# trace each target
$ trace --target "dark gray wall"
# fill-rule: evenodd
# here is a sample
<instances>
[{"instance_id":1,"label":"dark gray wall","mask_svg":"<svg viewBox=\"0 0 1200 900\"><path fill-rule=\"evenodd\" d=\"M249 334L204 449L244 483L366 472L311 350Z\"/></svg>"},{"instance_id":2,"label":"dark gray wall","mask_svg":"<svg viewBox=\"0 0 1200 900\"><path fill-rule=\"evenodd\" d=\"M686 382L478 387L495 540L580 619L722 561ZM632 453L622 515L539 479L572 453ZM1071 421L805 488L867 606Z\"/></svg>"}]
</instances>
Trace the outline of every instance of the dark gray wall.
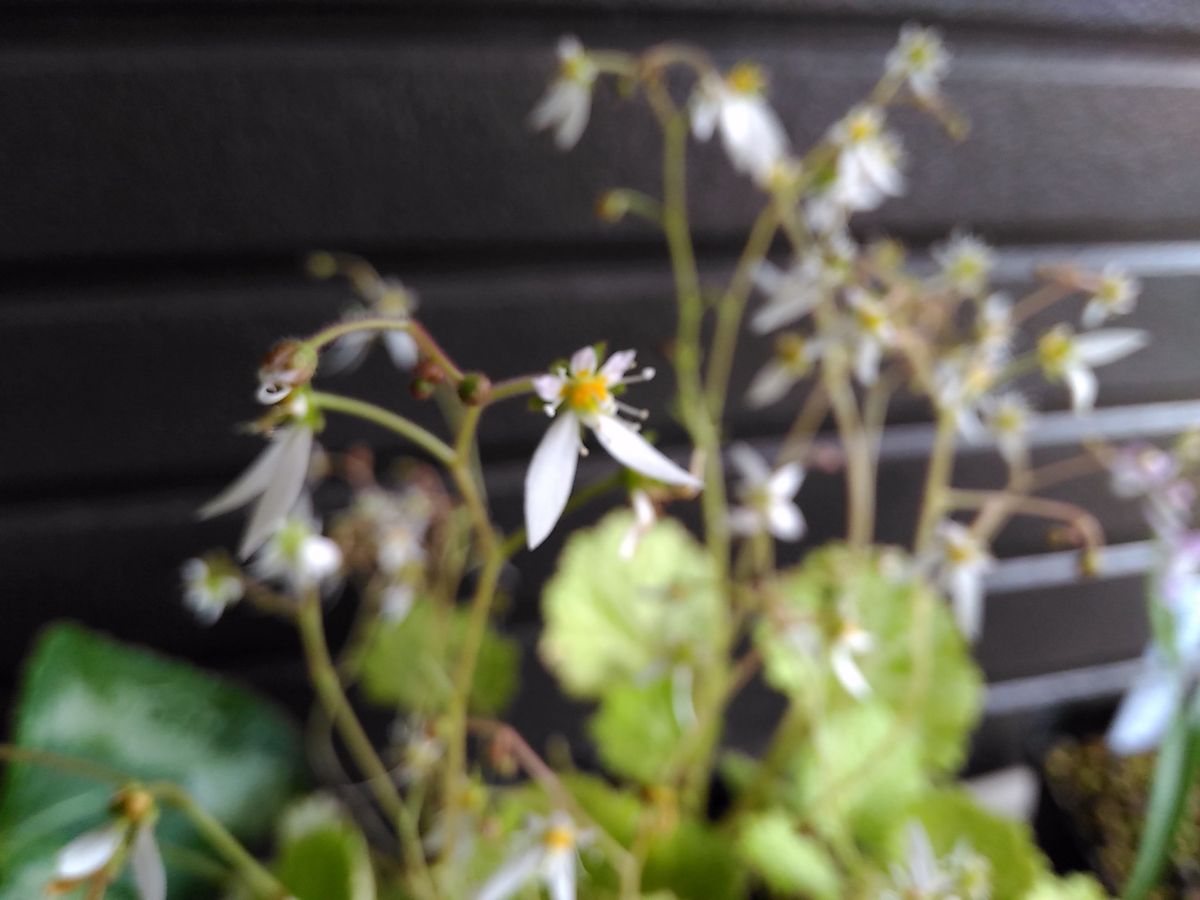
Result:
<instances>
[{"instance_id":1,"label":"dark gray wall","mask_svg":"<svg viewBox=\"0 0 1200 900\"><path fill-rule=\"evenodd\" d=\"M363 252L419 289L427 322L464 363L504 377L604 337L654 353L671 327L668 275L656 236L636 227L604 227L591 216L596 194L611 185L653 186L654 134L645 112L604 93L581 147L564 157L522 124L553 68L554 39L570 30L590 44L637 48L670 36L699 42L727 62L751 55L771 68L774 99L798 142L814 138L871 83L900 23L911 17L942 26L957 59L947 90L973 123L969 141L952 147L930 122L898 115L913 160L910 196L861 221L864 234L889 233L921 245L964 222L1001 245L1006 279L1019 283L1038 259L1076 256L1124 261L1147 282L1136 323L1157 331L1156 350L1107 369L1102 404L1129 408L1197 396L1200 268L1200 11L1188 0L988 0L972 3L949 0L676 0L442 3L171 0L0 1L0 481L0 691L10 691L19 658L40 622L67 615L249 677L302 705L293 689L293 641L284 629L240 612L209 631L194 627L178 604L175 580L180 559L236 535L236 520L196 525L191 512L258 449L233 426L255 413L251 400L255 362L275 336L308 329L338 314L349 297L341 286L305 282L298 263L314 247ZM995 707L1010 716L1036 706L1066 682L1022 679L1130 658L1144 637L1136 565L1117 577L1077 586L1041 575L992 599L980 657L990 677L1008 683ZM694 219L709 274L727 271L754 202L713 147L697 153ZM544 422L514 409L487 422L485 453L502 522L517 522L522 461ZM884 469L883 538L904 536L920 471L921 433L901 431ZM1135 513L1108 500L1098 478L1057 492L1101 507L1116 543L1143 538ZM801 496L819 540L841 526L840 484L814 477ZM538 583L553 559L554 545L527 559L512 626L529 634ZM1193 406L1117 414L1113 429L1153 420L1159 434L1198 421ZM785 424L782 407L759 416L735 408L731 428L738 436L767 439ZM386 402L406 402L382 365L370 366L344 383ZM1000 551L1014 556L1042 550L1045 529L1025 526L1008 532ZM545 723L552 712L533 665L520 719ZM986 453L974 453L959 465L962 478L983 485L1000 474ZM335 447L364 432L335 425L327 441ZM900 404L896 423L922 421L921 406ZM1054 459L1069 439L1050 436L1038 455ZM640 397L652 407L670 387L663 379ZM759 707L751 705L737 726L752 736ZM661 415L656 423L669 441L681 436ZM1076 694L1113 683L1084 677ZM753 372L744 353L737 383Z\"/></svg>"}]
</instances>

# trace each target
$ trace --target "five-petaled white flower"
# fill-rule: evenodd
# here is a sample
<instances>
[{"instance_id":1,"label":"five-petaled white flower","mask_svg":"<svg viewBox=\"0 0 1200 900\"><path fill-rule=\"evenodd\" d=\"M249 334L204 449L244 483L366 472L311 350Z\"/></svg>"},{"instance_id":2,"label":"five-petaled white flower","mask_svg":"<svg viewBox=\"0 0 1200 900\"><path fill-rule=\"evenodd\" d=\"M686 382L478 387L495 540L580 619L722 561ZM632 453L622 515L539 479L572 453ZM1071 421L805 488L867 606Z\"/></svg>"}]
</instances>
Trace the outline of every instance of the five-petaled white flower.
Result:
<instances>
[{"instance_id":1,"label":"five-petaled white flower","mask_svg":"<svg viewBox=\"0 0 1200 900\"><path fill-rule=\"evenodd\" d=\"M753 63L739 63L723 78L711 72L701 78L691 103L692 134L700 141L707 141L719 129L725 151L736 171L750 176L761 186L768 186L788 152L789 140L777 116L765 98L766 79L761 69Z\"/></svg>"},{"instance_id":2,"label":"five-petaled white flower","mask_svg":"<svg viewBox=\"0 0 1200 900\"><path fill-rule=\"evenodd\" d=\"M534 819L524 841L519 842L513 854L475 894L475 900L503 900L516 895L534 878L544 887L552 900L574 900L576 893L578 854L577 847L589 839L589 832L577 830L569 815L557 811L546 820Z\"/></svg>"},{"instance_id":3,"label":"five-petaled white flower","mask_svg":"<svg viewBox=\"0 0 1200 900\"><path fill-rule=\"evenodd\" d=\"M535 130L553 129L556 145L562 150L569 150L577 144L587 125L591 110L593 89L598 73L596 66L578 39L572 36L563 36L558 42L559 72L531 113L528 121Z\"/></svg>"},{"instance_id":4,"label":"five-petaled white flower","mask_svg":"<svg viewBox=\"0 0 1200 900\"><path fill-rule=\"evenodd\" d=\"M741 478L737 494L741 504L730 511L730 525L735 533L745 536L768 533L782 541L799 541L806 530L805 520L794 499L803 482L804 468L797 462L788 463L773 472L760 454L748 445L740 443L731 448L730 457Z\"/></svg>"},{"instance_id":5,"label":"five-petaled white flower","mask_svg":"<svg viewBox=\"0 0 1200 900\"><path fill-rule=\"evenodd\" d=\"M762 408L782 399L795 384L809 373L820 356L822 344L817 340L808 338L796 332L783 332L775 340L775 351L771 358L759 371L752 380L747 390L746 399L752 408Z\"/></svg>"},{"instance_id":6,"label":"five-petaled white flower","mask_svg":"<svg viewBox=\"0 0 1200 900\"><path fill-rule=\"evenodd\" d=\"M310 414L307 396L295 392L288 400L290 419L287 424L276 429L270 444L230 486L198 510L200 518L210 518L234 510L258 499L239 545L237 556L244 561L262 546L287 516L301 495L307 477L314 440L314 420Z\"/></svg>"},{"instance_id":7,"label":"five-petaled white flower","mask_svg":"<svg viewBox=\"0 0 1200 900\"><path fill-rule=\"evenodd\" d=\"M408 331L396 329L377 331L354 331L339 337L322 354L320 369L323 374L351 371L364 360L376 339L381 341L393 364L402 371L412 370L419 360L420 352L416 341ZM365 319L393 319L400 323L408 321L417 306L418 300L416 294L397 279L389 277L352 278L355 287L367 303L365 307L352 309L342 317L347 323Z\"/></svg>"},{"instance_id":8,"label":"five-petaled white flower","mask_svg":"<svg viewBox=\"0 0 1200 900\"><path fill-rule=\"evenodd\" d=\"M194 558L186 561L182 567L182 576L184 591L184 603L202 624L210 625L216 622L226 609L239 601L244 594L244 584L240 573L228 560L219 558Z\"/></svg>"},{"instance_id":9,"label":"five-petaled white flower","mask_svg":"<svg viewBox=\"0 0 1200 900\"><path fill-rule=\"evenodd\" d=\"M905 181L900 168L903 160L902 150L895 136L884 129L884 113L878 107L866 105L854 108L830 130L830 139L838 151L835 178L827 199L849 212L874 210L888 197L900 196L905 188Z\"/></svg>"},{"instance_id":10,"label":"five-petaled white flower","mask_svg":"<svg viewBox=\"0 0 1200 900\"><path fill-rule=\"evenodd\" d=\"M280 581L294 594L326 585L340 570L342 562L342 552L335 542L321 534L319 524L312 518L306 500L300 502L295 511L281 522L269 537L252 563L255 573L261 578Z\"/></svg>"},{"instance_id":11,"label":"five-petaled white flower","mask_svg":"<svg viewBox=\"0 0 1200 900\"><path fill-rule=\"evenodd\" d=\"M643 538L653 529L658 519L657 507L645 489L637 488L631 492L630 499L633 515L633 520L622 539L618 551L620 559L629 560L633 558Z\"/></svg>"},{"instance_id":12,"label":"five-petaled white flower","mask_svg":"<svg viewBox=\"0 0 1200 900\"><path fill-rule=\"evenodd\" d=\"M638 433L637 428L618 417L621 410L640 419L645 414L618 402L613 390L625 384L646 380L654 375L652 368L633 376L626 376L635 363L635 350L617 351L600 367L594 347L587 346L574 353L568 366L534 379L533 385L553 423L536 449L526 475L524 505L528 545L531 550L541 544L552 531L568 501L579 457L585 450L582 442L581 425L590 428L603 448L621 464L649 478L669 484L700 489L700 481L657 450Z\"/></svg>"},{"instance_id":13,"label":"five-petaled white flower","mask_svg":"<svg viewBox=\"0 0 1200 900\"><path fill-rule=\"evenodd\" d=\"M80 835L64 846L55 857L54 879L46 890L48 894L60 894L85 885L91 889L88 896L101 896L106 885L116 879L128 861L139 900L166 900L166 873L154 832L156 816L152 809L136 819L123 815L106 825Z\"/></svg>"},{"instance_id":14,"label":"five-petaled white flower","mask_svg":"<svg viewBox=\"0 0 1200 900\"><path fill-rule=\"evenodd\" d=\"M1071 394L1073 408L1076 412L1090 410L1094 405L1098 388L1097 378L1091 368L1117 361L1145 347L1149 341L1145 331L1134 329L1104 329L1076 336L1069 325L1061 324L1049 330L1040 338L1037 348L1038 358L1044 373L1048 379L1066 382Z\"/></svg>"},{"instance_id":15,"label":"five-petaled white flower","mask_svg":"<svg viewBox=\"0 0 1200 900\"><path fill-rule=\"evenodd\" d=\"M1112 316L1129 314L1134 310L1141 289L1139 281L1116 266L1109 265L1099 274L1094 290L1083 311L1081 321L1084 328L1093 328L1099 326Z\"/></svg>"},{"instance_id":16,"label":"five-petaled white flower","mask_svg":"<svg viewBox=\"0 0 1200 900\"><path fill-rule=\"evenodd\" d=\"M935 29L908 23L901 28L898 43L888 55L885 63L887 76L898 79L906 79L914 95L927 102L933 102L937 97L941 83L949 67L950 56L943 43L940 33Z\"/></svg>"},{"instance_id":17,"label":"five-petaled white flower","mask_svg":"<svg viewBox=\"0 0 1200 900\"><path fill-rule=\"evenodd\" d=\"M938 545L937 554L938 582L949 595L959 630L969 640L975 640L982 630L983 618L984 576L994 565L994 561L987 549L966 527L956 522L946 520L939 524L937 531Z\"/></svg>"},{"instance_id":18,"label":"five-petaled white flower","mask_svg":"<svg viewBox=\"0 0 1200 900\"><path fill-rule=\"evenodd\" d=\"M967 296L977 296L986 289L990 274L995 265L995 254L987 244L974 235L962 232L954 232L946 242L933 248L932 255L939 268L939 277L946 286Z\"/></svg>"},{"instance_id":19,"label":"five-petaled white flower","mask_svg":"<svg viewBox=\"0 0 1200 900\"><path fill-rule=\"evenodd\" d=\"M1028 433L1033 414L1027 400L1018 392L1007 392L983 398L980 404L984 417L984 424L996 441L1000 453L1010 465L1017 465L1026 460L1028 451Z\"/></svg>"}]
</instances>

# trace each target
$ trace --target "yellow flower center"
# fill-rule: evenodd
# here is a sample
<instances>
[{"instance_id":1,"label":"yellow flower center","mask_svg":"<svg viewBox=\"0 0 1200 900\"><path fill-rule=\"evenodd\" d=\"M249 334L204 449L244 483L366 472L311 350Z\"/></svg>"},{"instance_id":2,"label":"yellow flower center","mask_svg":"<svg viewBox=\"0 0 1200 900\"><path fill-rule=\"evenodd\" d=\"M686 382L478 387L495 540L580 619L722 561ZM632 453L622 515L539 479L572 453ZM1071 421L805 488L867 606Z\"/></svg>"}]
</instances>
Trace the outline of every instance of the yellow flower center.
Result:
<instances>
[{"instance_id":1,"label":"yellow flower center","mask_svg":"<svg viewBox=\"0 0 1200 900\"><path fill-rule=\"evenodd\" d=\"M743 94L760 94L765 90L766 86L765 74L760 67L752 63L742 62L734 66L727 76L727 83L733 91Z\"/></svg>"},{"instance_id":2,"label":"yellow flower center","mask_svg":"<svg viewBox=\"0 0 1200 900\"><path fill-rule=\"evenodd\" d=\"M1125 283L1123 279L1108 276L1102 278L1097 288L1095 296L1104 305L1112 305L1121 301L1125 292Z\"/></svg>"},{"instance_id":3,"label":"yellow flower center","mask_svg":"<svg viewBox=\"0 0 1200 900\"><path fill-rule=\"evenodd\" d=\"M581 413L595 413L607 403L611 396L605 375L583 372L571 378L562 388L561 395L563 401L571 411Z\"/></svg>"},{"instance_id":4,"label":"yellow flower center","mask_svg":"<svg viewBox=\"0 0 1200 900\"><path fill-rule=\"evenodd\" d=\"M570 850L575 844L574 832L569 828L556 826L548 829L543 836L543 845L550 851L563 851Z\"/></svg>"},{"instance_id":5,"label":"yellow flower center","mask_svg":"<svg viewBox=\"0 0 1200 900\"><path fill-rule=\"evenodd\" d=\"M877 136L879 132L878 120L868 112L861 112L852 116L848 122L847 131L851 143L860 143L871 139Z\"/></svg>"},{"instance_id":6,"label":"yellow flower center","mask_svg":"<svg viewBox=\"0 0 1200 900\"><path fill-rule=\"evenodd\" d=\"M968 564L973 560L975 555L972 548L968 542L952 540L947 543L945 550L946 560L954 566L960 566Z\"/></svg>"},{"instance_id":7,"label":"yellow flower center","mask_svg":"<svg viewBox=\"0 0 1200 900\"><path fill-rule=\"evenodd\" d=\"M887 318L882 308L874 304L864 304L856 307L856 317L859 327L866 333L872 335L878 335L883 332L887 323Z\"/></svg>"},{"instance_id":8,"label":"yellow flower center","mask_svg":"<svg viewBox=\"0 0 1200 900\"><path fill-rule=\"evenodd\" d=\"M805 349L806 345L805 339L801 335L794 333L785 333L777 339L775 349L776 355L780 362L791 371L803 372L808 369L809 363Z\"/></svg>"},{"instance_id":9,"label":"yellow flower center","mask_svg":"<svg viewBox=\"0 0 1200 900\"><path fill-rule=\"evenodd\" d=\"M1052 373L1061 372L1069 360L1072 353L1073 343L1070 331L1060 327L1047 332L1038 342L1038 353L1039 359L1044 369Z\"/></svg>"}]
</instances>

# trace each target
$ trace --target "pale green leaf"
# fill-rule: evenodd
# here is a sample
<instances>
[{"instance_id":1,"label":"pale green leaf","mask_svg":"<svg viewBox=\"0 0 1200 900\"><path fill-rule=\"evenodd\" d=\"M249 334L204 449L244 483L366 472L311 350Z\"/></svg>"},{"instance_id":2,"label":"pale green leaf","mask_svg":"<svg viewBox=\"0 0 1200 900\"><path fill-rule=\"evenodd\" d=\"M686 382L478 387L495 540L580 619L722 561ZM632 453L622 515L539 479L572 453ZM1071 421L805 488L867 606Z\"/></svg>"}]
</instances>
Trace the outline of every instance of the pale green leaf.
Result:
<instances>
[{"instance_id":1,"label":"pale green leaf","mask_svg":"<svg viewBox=\"0 0 1200 900\"><path fill-rule=\"evenodd\" d=\"M672 762L677 759L680 743L686 732L677 720L672 679L662 678L643 685L633 684L619 684L603 696L599 712L590 722L590 730L602 762L611 772L648 784L660 783L667 778Z\"/></svg>"},{"instance_id":2,"label":"pale green leaf","mask_svg":"<svg viewBox=\"0 0 1200 900\"><path fill-rule=\"evenodd\" d=\"M738 855L765 883L773 892L789 896L801 896L815 900L836 900L843 894L841 877L828 851L817 841L798 832L789 817L780 810L750 815L741 822L737 843Z\"/></svg>"}]
</instances>

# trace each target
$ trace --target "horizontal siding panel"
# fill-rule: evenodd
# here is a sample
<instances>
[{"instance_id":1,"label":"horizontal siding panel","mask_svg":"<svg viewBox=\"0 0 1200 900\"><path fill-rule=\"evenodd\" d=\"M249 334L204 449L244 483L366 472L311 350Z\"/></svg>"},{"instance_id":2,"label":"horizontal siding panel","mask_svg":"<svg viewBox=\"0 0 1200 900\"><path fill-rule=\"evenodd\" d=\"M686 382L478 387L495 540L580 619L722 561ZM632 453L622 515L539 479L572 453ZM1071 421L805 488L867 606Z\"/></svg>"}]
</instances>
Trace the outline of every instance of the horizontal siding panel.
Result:
<instances>
[{"instance_id":1,"label":"horizontal siding panel","mask_svg":"<svg viewBox=\"0 0 1200 900\"><path fill-rule=\"evenodd\" d=\"M523 121L553 69L554 27L545 24L491 34L424 34L400 21L338 18L276 33L259 21L228 17L199 29L193 22L98 31L85 22L64 33L54 27L16 29L0 59L0 116L21 126L0 133L0 261L20 262L183 255L289 253L325 246L436 250L464 259L523 247L593 241L618 245L650 239L645 229L600 227L591 216L596 193L615 184L652 189L657 168L650 119L643 109L625 110L606 90L597 105L594 127L576 152L564 158L544 138L529 135ZM1200 172L1190 161L1200 133L1200 64L1188 53L1154 47L1068 47L1051 41L951 35L958 61L948 91L974 121L970 141L952 147L935 126L908 113L898 116L912 149L912 196L865 220L868 228L931 235L963 221L999 236L1121 238L1193 233L1200 222ZM633 18L597 25L581 36L598 44L642 46L663 37L690 36L728 62L752 54L770 67L776 103L801 145L815 138L870 85L894 36L891 27L746 26L735 30ZM749 186L732 175L715 145L696 155L694 221L702 241L729 242L750 218L757 200Z\"/></svg>"},{"instance_id":2,"label":"horizontal siding panel","mask_svg":"<svg viewBox=\"0 0 1200 900\"><path fill-rule=\"evenodd\" d=\"M109 283L15 286L0 304L0 329L6 348L0 359L0 421L21 438L0 443L0 492L32 498L70 488L95 491L127 484L180 484L235 471L257 450L257 440L237 433L235 425L260 413L251 399L257 362L276 337L304 332L337 316L350 297L341 284L311 284L294 272L205 277L191 273ZM665 412L673 378L661 352L674 326L666 263L601 267L567 264L414 275L411 282L422 295L421 317L462 365L501 378L537 369L597 339L640 349L644 363L659 366L660 376L631 394L631 401L653 410L652 425L667 442L683 438ZM1102 405L1194 398L1200 379L1195 347L1200 346L1200 255L1197 245L1177 245L1154 253L1138 246L1107 248L1102 258L1125 260L1145 277L1145 294L1130 323L1151 329L1155 347L1102 370ZM435 404L409 400L405 381L377 351L359 372L319 380L327 389L362 395L440 428ZM757 413L736 401L769 350L769 341L748 340L738 356L730 421L733 435L782 434L801 399L797 397ZM483 430L488 459L525 454L544 428L544 420L513 400L488 412ZM394 449L389 435L334 418L326 441L334 447L354 438ZM1053 251L1003 253L1001 271L1019 280L1033 262ZM1063 391L1032 383L1030 396L1049 407L1062 406ZM900 399L893 420L910 421L927 415L923 403ZM1064 246L1056 258L1071 259L1077 250ZM1060 312L1076 314L1078 303Z\"/></svg>"}]
</instances>

